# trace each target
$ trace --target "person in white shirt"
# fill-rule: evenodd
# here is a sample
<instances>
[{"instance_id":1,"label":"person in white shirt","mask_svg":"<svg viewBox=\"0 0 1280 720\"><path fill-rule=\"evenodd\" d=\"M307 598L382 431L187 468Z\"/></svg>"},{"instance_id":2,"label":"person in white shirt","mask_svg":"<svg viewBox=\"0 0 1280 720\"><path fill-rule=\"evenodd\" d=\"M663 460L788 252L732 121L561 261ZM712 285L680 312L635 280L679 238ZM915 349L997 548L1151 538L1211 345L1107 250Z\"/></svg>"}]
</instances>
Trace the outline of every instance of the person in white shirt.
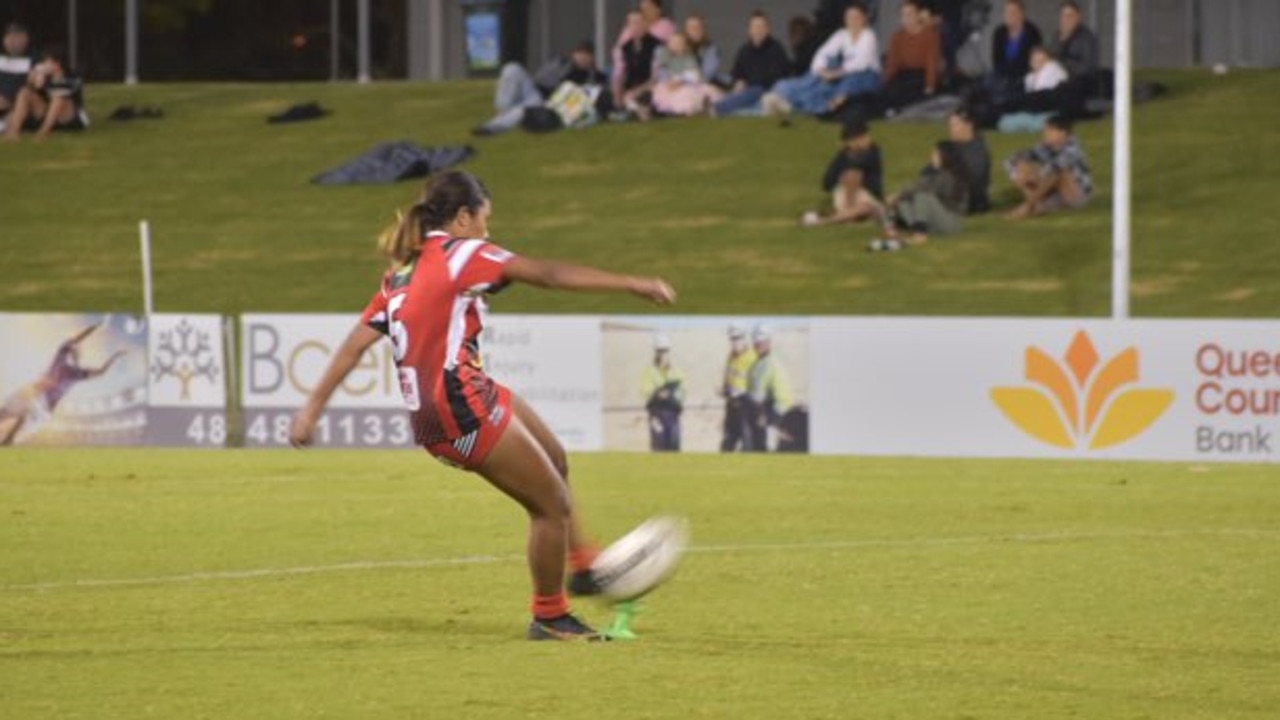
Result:
<instances>
[{"instance_id":1,"label":"person in white shirt","mask_svg":"<svg viewBox=\"0 0 1280 720\"><path fill-rule=\"evenodd\" d=\"M808 74L802 77L779 81L762 99L762 108L766 114L788 114L793 111L811 114L829 113L849 98L878 92L881 82L880 52L875 32L869 27L867 11L861 3L855 3L845 11L845 27L832 35L816 52Z\"/></svg>"},{"instance_id":2,"label":"person in white shirt","mask_svg":"<svg viewBox=\"0 0 1280 720\"><path fill-rule=\"evenodd\" d=\"M1064 67L1042 46L1037 46L1031 51L1030 60L1031 71L1025 76L1025 89L1028 93L1048 91L1056 88L1068 79L1068 74Z\"/></svg>"}]
</instances>

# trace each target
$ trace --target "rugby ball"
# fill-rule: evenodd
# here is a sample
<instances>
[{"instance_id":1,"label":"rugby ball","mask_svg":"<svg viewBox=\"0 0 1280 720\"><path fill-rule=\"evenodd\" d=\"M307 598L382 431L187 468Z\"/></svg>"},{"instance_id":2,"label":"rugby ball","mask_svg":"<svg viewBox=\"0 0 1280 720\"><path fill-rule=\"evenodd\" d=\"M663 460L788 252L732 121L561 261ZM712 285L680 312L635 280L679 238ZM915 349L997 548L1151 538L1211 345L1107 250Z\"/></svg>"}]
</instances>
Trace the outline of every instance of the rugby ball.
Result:
<instances>
[{"instance_id":1,"label":"rugby ball","mask_svg":"<svg viewBox=\"0 0 1280 720\"><path fill-rule=\"evenodd\" d=\"M638 598L654 590L673 574L687 545L689 536L687 522L681 517L661 516L649 519L602 551L592 566L592 574L602 596L611 600L622 601Z\"/></svg>"}]
</instances>

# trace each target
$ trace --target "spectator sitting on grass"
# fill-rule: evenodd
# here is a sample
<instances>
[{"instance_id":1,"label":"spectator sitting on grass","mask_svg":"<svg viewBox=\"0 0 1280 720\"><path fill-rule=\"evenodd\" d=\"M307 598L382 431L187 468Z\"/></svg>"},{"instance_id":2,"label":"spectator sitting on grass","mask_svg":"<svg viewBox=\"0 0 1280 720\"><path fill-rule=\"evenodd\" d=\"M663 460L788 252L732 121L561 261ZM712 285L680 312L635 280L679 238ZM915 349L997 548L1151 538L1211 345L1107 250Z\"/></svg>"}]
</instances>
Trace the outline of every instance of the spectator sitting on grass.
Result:
<instances>
[{"instance_id":1,"label":"spectator sitting on grass","mask_svg":"<svg viewBox=\"0 0 1280 720\"><path fill-rule=\"evenodd\" d=\"M831 194L833 210L828 215L812 211L805 213L801 220L802 225L807 227L856 222L882 216L884 209L881 200L883 189L883 169L880 148L876 145L866 121L854 120L845 125L841 133L842 146L830 162L823 176L822 185L824 191Z\"/></svg>"},{"instance_id":2,"label":"spectator sitting on grass","mask_svg":"<svg viewBox=\"0 0 1280 720\"><path fill-rule=\"evenodd\" d=\"M614 94L615 102L629 112L644 117L648 116L653 87L653 72L656 53L662 43L656 36L646 31L644 17L638 10L628 14L627 27L623 34L627 41L614 50L621 59L614 71L617 89Z\"/></svg>"},{"instance_id":3,"label":"spectator sitting on grass","mask_svg":"<svg viewBox=\"0 0 1280 720\"><path fill-rule=\"evenodd\" d=\"M748 41L741 46L737 53L731 74L732 78L731 93L713 106L714 114L720 116L748 112L758 107L761 98L770 87L790 73L790 61L782 44L772 36L768 17L763 11L757 10L751 16L748 28Z\"/></svg>"},{"instance_id":4,"label":"spectator sitting on grass","mask_svg":"<svg viewBox=\"0 0 1280 720\"><path fill-rule=\"evenodd\" d=\"M615 100L620 102L628 90L636 87L635 79L643 72L644 82L648 82L653 51L667 41L677 31L673 21L663 15L661 0L641 0L636 11L629 12L623 31L613 49L612 93ZM648 60L644 68L638 67L636 60L644 60L643 55L635 57L640 45L650 45L654 46L648 52ZM633 15L639 15L638 20L633 20ZM652 40L643 40L647 34ZM627 46L632 49L629 56Z\"/></svg>"},{"instance_id":5,"label":"spectator sitting on grass","mask_svg":"<svg viewBox=\"0 0 1280 720\"><path fill-rule=\"evenodd\" d=\"M3 37L3 50L0 54L0 118L4 117L16 104L17 96L26 84L34 63L30 53L30 38L26 27L19 22L10 22L5 29Z\"/></svg>"},{"instance_id":6,"label":"spectator sitting on grass","mask_svg":"<svg viewBox=\"0 0 1280 720\"><path fill-rule=\"evenodd\" d=\"M1091 79L1099 68L1099 44L1096 36L1091 29L1084 24L1081 8L1076 0L1066 0L1061 4L1058 31L1051 48L1053 54L1065 67L1071 77L1080 80Z\"/></svg>"},{"instance_id":7,"label":"spectator sitting on grass","mask_svg":"<svg viewBox=\"0 0 1280 720\"><path fill-rule=\"evenodd\" d=\"M806 75L809 71L815 54L825 39L817 34L813 20L803 15L793 16L789 22L788 35L792 61L791 75L798 77Z\"/></svg>"},{"instance_id":8,"label":"spectator sitting on grass","mask_svg":"<svg viewBox=\"0 0 1280 720\"><path fill-rule=\"evenodd\" d=\"M964 216L968 209L970 182L967 169L958 145L950 140L937 143L933 148L929 164L913 186L888 198L886 213L882 216L883 238L872 241L868 249L872 251L890 251L899 250L908 245L919 245L927 242L931 234L954 234L962 231Z\"/></svg>"},{"instance_id":9,"label":"spectator sitting on grass","mask_svg":"<svg viewBox=\"0 0 1280 720\"><path fill-rule=\"evenodd\" d=\"M68 71L60 48L50 48L41 55L40 61L31 71L27 85L19 92L13 110L8 114L4 140L17 141L22 130L36 131L36 140L44 140L53 130L80 130L88 127L89 119L83 108L82 80Z\"/></svg>"},{"instance_id":10,"label":"spectator sitting on grass","mask_svg":"<svg viewBox=\"0 0 1280 720\"><path fill-rule=\"evenodd\" d=\"M806 76L779 81L761 100L762 110L768 114L788 114L793 111L809 114L821 114L829 112L849 98L873 93L880 88L880 66L878 45L875 33L868 27L866 11L860 4L854 4L847 9L845 16L846 26L831 36L814 55L809 72Z\"/></svg>"},{"instance_id":11,"label":"spectator sitting on grass","mask_svg":"<svg viewBox=\"0 0 1280 720\"><path fill-rule=\"evenodd\" d=\"M1027 19L1023 0L1006 0L1003 11L1004 23L997 28L992 39L992 71L987 84L997 102L1005 101L1022 94L1025 76L1031 69L1031 51L1042 43L1042 36L1038 27Z\"/></svg>"},{"instance_id":12,"label":"spectator sitting on grass","mask_svg":"<svg viewBox=\"0 0 1280 720\"><path fill-rule=\"evenodd\" d=\"M1024 89L1027 94L1047 92L1054 90L1068 79L1068 74L1064 67L1050 55L1047 49L1042 46L1037 46L1032 51L1030 57L1030 70L1024 79Z\"/></svg>"},{"instance_id":13,"label":"spectator sitting on grass","mask_svg":"<svg viewBox=\"0 0 1280 720\"><path fill-rule=\"evenodd\" d=\"M984 139L977 128L974 119L966 108L960 107L948 117L948 137L957 147L964 162L969 180L969 201L967 215L986 213L990 208L989 192L991 176L991 156Z\"/></svg>"},{"instance_id":14,"label":"spectator sitting on grass","mask_svg":"<svg viewBox=\"0 0 1280 720\"><path fill-rule=\"evenodd\" d=\"M502 68L495 92L495 116L472 132L477 135L493 135L519 127L529 107L542 106L563 82L569 82L583 87L592 86L604 88L607 76L596 66L594 44L584 41L574 49L569 58L556 58L542 67L536 76L531 76L519 63L508 63Z\"/></svg>"},{"instance_id":15,"label":"spectator sitting on grass","mask_svg":"<svg viewBox=\"0 0 1280 720\"><path fill-rule=\"evenodd\" d=\"M693 53L687 37L682 33L676 33L669 40L666 46L658 50L655 66L656 81L653 88L653 108L666 115L689 116L703 112L709 108L710 104L722 98L723 92L708 82L702 74L697 56ZM645 114L641 112L641 118L645 119Z\"/></svg>"},{"instance_id":16,"label":"spectator sitting on grass","mask_svg":"<svg viewBox=\"0 0 1280 720\"><path fill-rule=\"evenodd\" d=\"M709 36L705 21L701 15L694 14L686 18L684 25L684 33L688 41L691 51L698 60L702 76L706 81L717 85L728 86L727 78L722 75L722 58L718 47Z\"/></svg>"},{"instance_id":17,"label":"spectator sitting on grass","mask_svg":"<svg viewBox=\"0 0 1280 720\"><path fill-rule=\"evenodd\" d=\"M888 114L893 114L902 108L915 103L935 93L939 86L942 68L941 38L937 30L927 25L921 10L921 0L904 0L901 9L901 27L892 37L886 61L884 77L884 87L880 95L880 106Z\"/></svg>"},{"instance_id":18,"label":"spectator sitting on grass","mask_svg":"<svg viewBox=\"0 0 1280 720\"><path fill-rule=\"evenodd\" d=\"M1092 192L1092 180L1085 155L1072 133L1072 121L1065 116L1056 115L1049 119L1043 130L1041 145L1016 153L1006 161L1005 167L1011 179L1023 195L1024 201L1007 216L1012 219L1020 219L1065 209L1077 209L1086 205Z\"/></svg>"}]
</instances>

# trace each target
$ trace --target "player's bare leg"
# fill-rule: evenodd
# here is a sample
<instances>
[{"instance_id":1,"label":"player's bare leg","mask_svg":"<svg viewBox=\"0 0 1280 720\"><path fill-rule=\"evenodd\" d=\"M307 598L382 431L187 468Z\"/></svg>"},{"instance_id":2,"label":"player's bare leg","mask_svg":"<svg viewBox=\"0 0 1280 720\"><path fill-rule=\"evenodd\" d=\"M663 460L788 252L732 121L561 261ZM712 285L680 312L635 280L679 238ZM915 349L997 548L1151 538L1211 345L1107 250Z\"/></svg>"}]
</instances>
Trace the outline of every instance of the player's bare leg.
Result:
<instances>
[{"instance_id":1,"label":"player's bare leg","mask_svg":"<svg viewBox=\"0 0 1280 720\"><path fill-rule=\"evenodd\" d=\"M0 446L11 446L25 423L25 416L8 416L0 414L0 427L8 420L13 421L9 429L0 435Z\"/></svg>"},{"instance_id":2,"label":"player's bare leg","mask_svg":"<svg viewBox=\"0 0 1280 720\"><path fill-rule=\"evenodd\" d=\"M533 611L535 618L529 633L531 639L599 638L596 633L569 615L568 599L564 589L564 577L571 513L571 503L567 486L551 459L526 426L520 416L516 414L478 471L493 485L523 506L530 516L528 559L534 590Z\"/></svg>"},{"instance_id":3,"label":"player's bare leg","mask_svg":"<svg viewBox=\"0 0 1280 720\"><path fill-rule=\"evenodd\" d=\"M565 484L565 491L570 497L570 519L568 540L570 552L582 548L594 547L594 543L582 528L581 517L573 500L571 487L569 483L569 468L567 454L559 440L533 408L513 391L511 401L515 416L519 418L549 458Z\"/></svg>"}]
</instances>

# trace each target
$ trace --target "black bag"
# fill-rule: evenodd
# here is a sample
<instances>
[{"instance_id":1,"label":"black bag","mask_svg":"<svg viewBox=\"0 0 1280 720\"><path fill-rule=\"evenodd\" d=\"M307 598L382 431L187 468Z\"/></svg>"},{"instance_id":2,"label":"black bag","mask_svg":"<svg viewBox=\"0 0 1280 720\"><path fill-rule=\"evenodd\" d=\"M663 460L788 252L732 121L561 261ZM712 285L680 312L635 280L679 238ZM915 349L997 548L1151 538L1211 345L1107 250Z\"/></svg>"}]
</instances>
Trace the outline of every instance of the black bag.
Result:
<instances>
[{"instance_id":1,"label":"black bag","mask_svg":"<svg viewBox=\"0 0 1280 720\"><path fill-rule=\"evenodd\" d=\"M563 129L563 122L558 113L547 107L539 105L525 108L524 114L521 125L526 131L533 133L548 133Z\"/></svg>"}]
</instances>

